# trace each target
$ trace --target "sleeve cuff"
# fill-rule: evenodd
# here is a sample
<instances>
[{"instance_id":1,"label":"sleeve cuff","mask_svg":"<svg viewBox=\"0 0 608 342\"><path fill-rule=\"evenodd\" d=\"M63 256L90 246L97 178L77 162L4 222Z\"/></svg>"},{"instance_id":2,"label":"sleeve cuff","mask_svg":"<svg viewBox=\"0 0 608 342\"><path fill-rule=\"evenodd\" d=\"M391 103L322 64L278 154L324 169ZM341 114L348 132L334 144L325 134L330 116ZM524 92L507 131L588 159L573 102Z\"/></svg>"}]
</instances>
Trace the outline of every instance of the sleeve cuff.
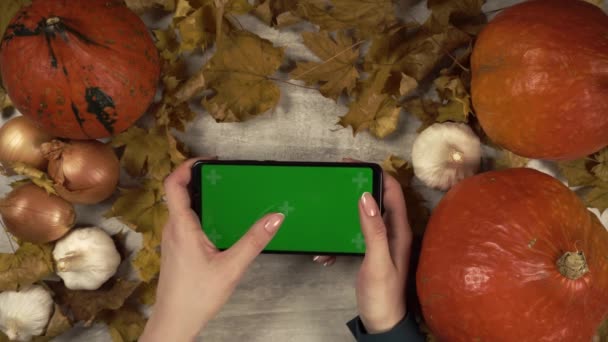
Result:
<instances>
[{"instance_id":1,"label":"sleeve cuff","mask_svg":"<svg viewBox=\"0 0 608 342\"><path fill-rule=\"evenodd\" d=\"M412 317L408 313L392 330L378 334L368 334L363 324L358 316L347 323L347 325L351 332L358 342L389 342L393 341L424 342L425 340L424 336L419 332L418 327Z\"/></svg>"}]
</instances>

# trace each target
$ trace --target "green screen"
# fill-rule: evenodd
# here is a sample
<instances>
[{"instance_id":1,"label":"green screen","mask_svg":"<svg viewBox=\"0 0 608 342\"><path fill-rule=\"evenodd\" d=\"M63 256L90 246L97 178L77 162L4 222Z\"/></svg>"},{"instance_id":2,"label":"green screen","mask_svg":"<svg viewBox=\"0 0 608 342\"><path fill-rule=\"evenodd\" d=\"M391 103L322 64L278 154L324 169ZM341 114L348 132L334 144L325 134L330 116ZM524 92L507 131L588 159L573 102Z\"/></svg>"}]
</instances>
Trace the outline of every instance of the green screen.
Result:
<instances>
[{"instance_id":1,"label":"green screen","mask_svg":"<svg viewBox=\"0 0 608 342\"><path fill-rule=\"evenodd\" d=\"M284 224L265 250L269 251L322 252L345 253L364 253L365 247L358 216L358 202L363 192L373 193L373 170L368 167L335 167L264 165L224 165L206 164L201 167L202 226L210 240L220 249L228 248L241 238L254 222L267 213L278 212L285 214Z\"/></svg>"}]
</instances>

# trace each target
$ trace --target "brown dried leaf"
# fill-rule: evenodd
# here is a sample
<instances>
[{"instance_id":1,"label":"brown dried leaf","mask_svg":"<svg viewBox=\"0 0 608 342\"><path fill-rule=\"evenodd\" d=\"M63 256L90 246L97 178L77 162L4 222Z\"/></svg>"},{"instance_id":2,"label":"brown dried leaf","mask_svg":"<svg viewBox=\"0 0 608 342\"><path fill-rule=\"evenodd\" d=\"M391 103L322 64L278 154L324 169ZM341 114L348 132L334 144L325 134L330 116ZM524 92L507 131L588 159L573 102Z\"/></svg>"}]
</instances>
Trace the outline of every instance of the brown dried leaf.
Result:
<instances>
[{"instance_id":1,"label":"brown dried leaf","mask_svg":"<svg viewBox=\"0 0 608 342\"><path fill-rule=\"evenodd\" d=\"M438 113L437 122L453 121L456 122L467 122L469 114L472 114L471 97L466 89L462 80L459 76L447 75L443 75L434 80L434 85L439 97L445 102L438 109Z\"/></svg>"},{"instance_id":2,"label":"brown dried leaf","mask_svg":"<svg viewBox=\"0 0 608 342\"><path fill-rule=\"evenodd\" d=\"M349 37L343 32L338 32L335 39L327 32L323 31L318 33L306 32L302 34L305 45L319 57L323 61L319 62L297 62L296 69L291 72L291 78L305 81L309 85L315 85L320 84L320 92L325 96L331 98L336 99L345 91L349 96L356 85L359 74L356 67L358 62L359 54L358 43L353 43L353 39Z\"/></svg>"},{"instance_id":3,"label":"brown dried leaf","mask_svg":"<svg viewBox=\"0 0 608 342\"><path fill-rule=\"evenodd\" d=\"M31 182L44 189L48 194L52 194L57 195L54 186L55 186L54 181L50 179L46 173L33 167L21 162L15 162L11 164L11 168L16 174L28 177Z\"/></svg>"},{"instance_id":4,"label":"brown dried leaf","mask_svg":"<svg viewBox=\"0 0 608 342\"><path fill-rule=\"evenodd\" d=\"M122 279L117 279L106 282L99 290L69 290L62 283L50 282L46 282L55 294L55 297L58 304L69 309L74 316L75 321L83 321L87 324L92 322L97 316L101 312L105 310L117 310L122 307L125 301L134 291L138 287L140 283L135 281L129 281Z\"/></svg>"},{"instance_id":5,"label":"brown dried leaf","mask_svg":"<svg viewBox=\"0 0 608 342\"><path fill-rule=\"evenodd\" d=\"M150 232L155 234L160 237L163 228L168 217L168 209L163 201L164 191L161 180L146 180L141 187L131 188L127 189L121 188L119 197L117 198L109 212L104 215L107 217L117 217L138 232Z\"/></svg>"},{"instance_id":6,"label":"brown dried leaf","mask_svg":"<svg viewBox=\"0 0 608 342\"><path fill-rule=\"evenodd\" d=\"M596 181L590 191L583 196L583 200L587 207L597 208L601 212L608 208L608 183L606 182Z\"/></svg>"},{"instance_id":7,"label":"brown dried leaf","mask_svg":"<svg viewBox=\"0 0 608 342\"><path fill-rule=\"evenodd\" d=\"M178 49L179 53L191 51L198 48L203 48L210 45L213 41L215 37L216 24L215 13L215 9L211 1L207 1L205 5L199 8L195 11L191 13L176 24L176 28L181 38L181 43Z\"/></svg>"},{"instance_id":8,"label":"brown dried leaf","mask_svg":"<svg viewBox=\"0 0 608 342\"><path fill-rule=\"evenodd\" d=\"M163 103L155 113L156 123L159 126L164 126L176 129L180 131L185 131L186 125L192 121L196 117L196 113L192 111L187 103L182 103L175 105ZM170 149L170 151L175 151L174 149Z\"/></svg>"},{"instance_id":9,"label":"brown dried leaf","mask_svg":"<svg viewBox=\"0 0 608 342\"><path fill-rule=\"evenodd\" d=\"M37 245L25 242L24 241L14 254L0 254L0 291L17 290L25 286L28 286L44 278L53 274L54 268L51 245Z\"/></svg>"},{"instance_id":10,"label":"brown dried leaf","mask_svg":"<svg viewBox=\"0 0 608 342\"><path fill-rule=\"evenodd\" d=\"M163 180L172 170L177 165L187 158L178 150L174 138L166 127L162 126L146 129L135 126L114 137L111 143L113 147L125 147L122 155L120 159L121 164L130 175L134 177L148 175L157 180Z\"/></svg>"},{"instance_id":11,"label":"brown dried leaf","mask_svg":"<svg viewBox=\"0 0 608 342\"><path fill-rule=\"evenodd\" d=\"M189 100L205 89L206 85L204 74L204 70L202 67L198 72L185 82L180 85L175 92L172 97L175 104L178 104Z\"/></svg>"},{"instance_id":12,"label":"brown dried leaf","mask_svg":"<svg viewBox=\"0 0 608 342\"><path fill-rule=\"evenodd\" d=\"M173 11L175 8L175 0L125 0L126 5L133 11L139 13L143 12L146 10L153 8L161 8L166 11Z\"/></svg>"},{"instance_id":13,"label":"brown dried leaf","mask_svg":"<svg viewBox=\"0 0 608 342\"><path fill-rule=\"evenodd\" d=\"M588 160L584 159L579 159L579 160L560 162L557 163L559 169L561 173L566 179L570 187L585 186L589 186L593 184L596 180L595 176L591 173L588 167Z\"/></svg>"},{"instance_id":14,"label":"brown dried leaf","mask_svg":"<svg viewBox=\"0 0 608 342\"><path fill-rule=\"evenodd\" d=\"M153 34L156 39L155 45L160 52L161 57L170 63L174 63L178 59L179 55L180 44L174 28L171 26L164 30L153 30Z\"/></svg>"},{"instance_id":15,"label":"brown dried leaf","mask_svg":"<svg viewBox=\"0 0 608 342\"><path fill-rule=\"evenodd\" d=\"M393 155L390 155L382 164L382 168L396 179L401 185L406 202L408 217L412 230L416 236L422 236L430 216L430 210L424 205L425 201L422 195L417 192L412 186L412 182L414 175L413 168L407 161Z\"/></svg>"},{"instance_id":16,"label":"brown dried leaf","mask_svg":"<svg viewBox=\"0 0 608 342\"><path fill-rule=\"evenodd\" d=\"M438 109L440 104L436 102L431 100L418 98L415 98L410 100L403 103L402 106L405 110L415 116L421 121L421 125L417 131L420 132L436 122L439 115Z\"/></svg>"},{"instance_id":17,"label":"brown dried leaf","mask_svg":"<svg viewBox=\"0 0 608 342\"><path fill-rule=\"evenodd\" d=\"M246 31L242 31L225 37L217 52L207 64L204 72L208 87L215 90L215 95L205 98L202 104L218 122L232 122L243 121L251 117L265 112L275 107L279 101L280 90L269 77L276 72L282 62L283 56L283 49L273 47L272 43Z\"/></svg>"},{"instance_id":18,"label":"brown dried leaf","mask_svg":"<svg viewBox=\"0 0 608 342\"><path fill-rule=\"evenodd\" d=\"M486 0L428 0L427 5L431 11L431 15L425 24L425 27L434 31L437 32L443 31L443 28L452 25L461 28L472 22L476 22L479 17L485 18L482 11L482 7L485 1Z\"/></svg>"},{"instance_id":19,"label":"brown dried leaf","mask_svg":"<svg viewBox=\"0 0 608 342\"><path fill-rule=\"evenodd\" d=\"M390 27L397 23L394 4L392 0L299 0L295 14L312 22L320 26L322 30L332 31L349 29L353 28L357 30L357 34L362 37L367 37L373 34L385 32Z\"/></svg>"},{"instance_id":20,"label":"brown dried leaf","mask_svg":"<svg viewBox=\"0 0 608 342\"><path fill-rule=\"evenodd\" d=\"M262 0L254 9L251 13L268 25L282 27L294 24L301 21L302 19L295 16L291 11L294 11L297 7L298 0Z\"/></svg>"},{"instance_id":21,"label":"brown dried leaf","mask_svg":"<svg viewBox=\"0 0 608 342\"><path fill-rule=\"evenodd\" d=\"M0 38L4 36L4 33L8 25L17 12L24 6L30 5L31 0L11 0L9 1L5 0L0 2ZM2 102L0 96L0 105Z\"/></svg>"}]
</instances>

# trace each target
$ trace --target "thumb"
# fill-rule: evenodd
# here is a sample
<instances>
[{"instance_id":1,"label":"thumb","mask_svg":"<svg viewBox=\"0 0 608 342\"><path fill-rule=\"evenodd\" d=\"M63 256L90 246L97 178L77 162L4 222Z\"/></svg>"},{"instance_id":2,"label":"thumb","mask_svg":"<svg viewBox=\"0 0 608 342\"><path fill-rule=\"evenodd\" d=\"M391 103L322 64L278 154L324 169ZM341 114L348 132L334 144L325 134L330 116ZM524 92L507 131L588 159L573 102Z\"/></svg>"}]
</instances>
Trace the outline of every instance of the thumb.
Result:
<instances>
[{"instance_id":1,"label":"thumb","mask_svg":"<svg viewBox=\"0 0 608 342\"><path fill-rule=\"evenodd\" d=\"M372 265L379 266L387 265L392 262L390 255L389 245L388 241L387 230L376 201L370 193L365 192L359 202L359 213L361 226L365 241L366 249L365 256L365 260L372 263Z\"/></svg>"},{"instance_id":2,"label":"thumb","mask_svg":"<svg viewBox=\"0 0 608 342\"><path fill-rule=\"evenodd\" d=\"M282 213L274 213L266 215L256 222L243 237L224 253L229 255L228 259L236 266L240 269L243 270L248 267L251 262L258 256L272 239L280 227L285 217Z\"/></svg>"}]
</instances>

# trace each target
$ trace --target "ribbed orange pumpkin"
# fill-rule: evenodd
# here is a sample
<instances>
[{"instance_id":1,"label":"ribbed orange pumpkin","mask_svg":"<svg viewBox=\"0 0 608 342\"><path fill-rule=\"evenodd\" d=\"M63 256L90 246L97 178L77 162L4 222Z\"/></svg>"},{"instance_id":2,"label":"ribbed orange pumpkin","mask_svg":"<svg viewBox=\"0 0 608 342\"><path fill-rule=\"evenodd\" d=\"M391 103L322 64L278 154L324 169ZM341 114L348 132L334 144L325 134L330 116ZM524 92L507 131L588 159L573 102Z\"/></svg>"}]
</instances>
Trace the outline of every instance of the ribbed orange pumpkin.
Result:
<instances>
[{"instance_id":1,"label":"ribbed orange pumpkin","mask_svg":"<svg viewBox=\"0 0 608 342\"><path fill-rule=\"evenodd\" d=\"M60 137L75 139L93 139L111 136L125 130L144 114L155 96L160 70L159 56L151 37L142 21L119 0L33 0L31 5L20 10L9 24L0 46L0 66L4 85L16 108L50 134Z\"/></svg>"},{"instance_id":2,"label":"ribbed orange pumpkin","mask_svg":"<svg viewBox=\"0 0 608 342\"><path fill-rule=\"evenodd\" d=\"M597 151L608 144L608 16L597 7L583 1L571 0L534 0L516 5L503 11L486 26L477 39L472 56L472 98L475 110L483 129L493 141L522 156L544 159L557 160L580 158Z\"/></svg>"},{"instance_id":3,"label":"ribbed orange pumpkin","mask_svg":"<svg viewBox=\"0 0 608 342\"><path fill-rule=\"evenodd\" d=\"M425 232L417 275L417 289L426 322L440 341L453 342L487 341L498 342L532 342L547 341L590 342L596 330L608 313L608 232L592 215L576 195L556 179L532 169L509 169L504 171L489 172L465 179L450 190L435 209Z\"/></svg>"}]
</instances>

